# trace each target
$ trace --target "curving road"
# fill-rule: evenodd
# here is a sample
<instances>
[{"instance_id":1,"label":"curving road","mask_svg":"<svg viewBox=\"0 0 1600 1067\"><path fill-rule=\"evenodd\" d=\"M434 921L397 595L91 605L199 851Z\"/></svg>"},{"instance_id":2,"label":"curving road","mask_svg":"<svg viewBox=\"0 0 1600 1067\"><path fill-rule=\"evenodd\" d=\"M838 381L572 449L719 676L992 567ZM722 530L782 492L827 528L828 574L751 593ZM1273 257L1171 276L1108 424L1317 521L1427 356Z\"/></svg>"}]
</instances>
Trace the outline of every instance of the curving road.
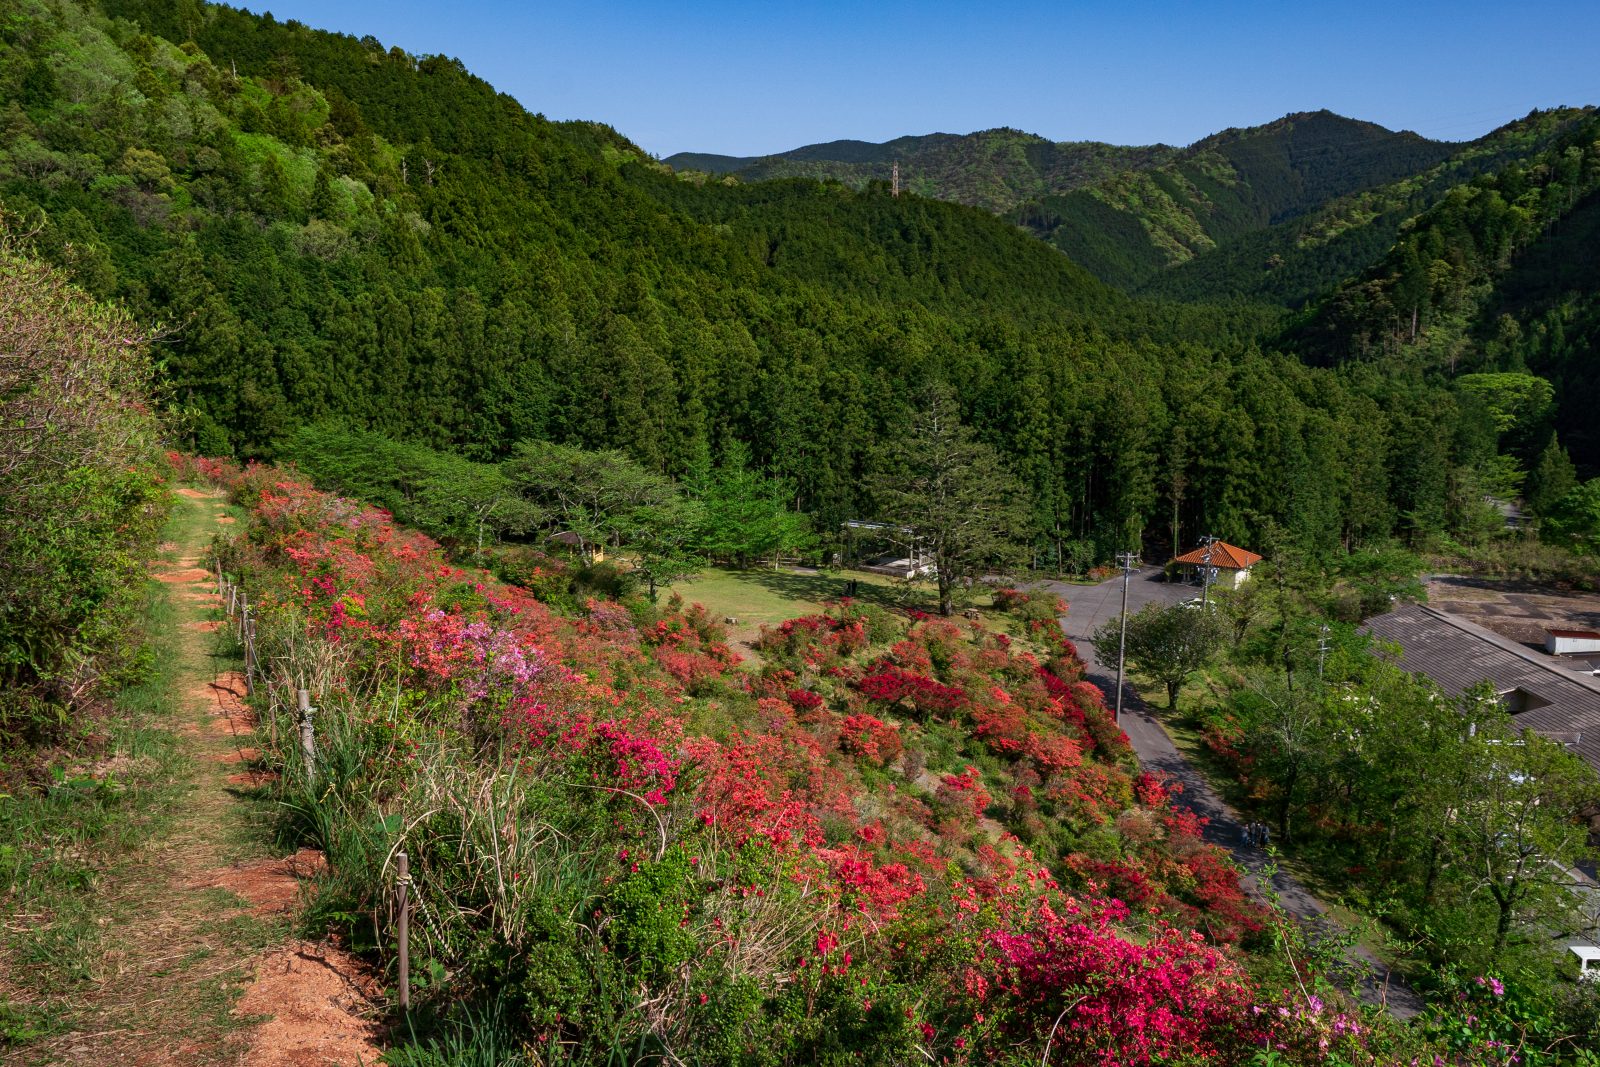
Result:
<instances>
[{"instance_id":1,"label":"curving road","mask_svg":"<svg viewBox=\"0 0 1600 1067\"><path fill-rule=\"evenodd\" d=\"M1253 877L1245 879L1246 888L1259 899L1266 900L1265 873L1269 857L1245 843L1242 820L1210 786L1204 775L1179 752L1150 709L1130 687L1125 687L1121 724L1141 765L1182 786L1181 804L1207 820L1205 839L1228 850L1236 863ZM1120 576L1093 587L1054 582L1038 583L1068 601L1070 612L1059 621L1065 633L1077 646L1089 680L1102 688L1110 705L1115 703L1115 648L1111 649L1109 670L1099 659L1091 635L1101 625L1116 618L1121 610L1122 582ZM1364 1002L1383 1007L1402 1020L1420 1013L1424 1002L1406 982L1361 945L1348 949L1349 973L1336 977L1354 984ZM1284 911L1302 921L1312 938L1334 936L1344 932L1320 901L1294 877L1279 870L1271 877L1271 891ZM1197 595L1196 587L1164 582L1160 568L1147 568L1132 573L1127 593L1130 614L1149 604L1171 604Z\"/></svg>"}]
</instances>

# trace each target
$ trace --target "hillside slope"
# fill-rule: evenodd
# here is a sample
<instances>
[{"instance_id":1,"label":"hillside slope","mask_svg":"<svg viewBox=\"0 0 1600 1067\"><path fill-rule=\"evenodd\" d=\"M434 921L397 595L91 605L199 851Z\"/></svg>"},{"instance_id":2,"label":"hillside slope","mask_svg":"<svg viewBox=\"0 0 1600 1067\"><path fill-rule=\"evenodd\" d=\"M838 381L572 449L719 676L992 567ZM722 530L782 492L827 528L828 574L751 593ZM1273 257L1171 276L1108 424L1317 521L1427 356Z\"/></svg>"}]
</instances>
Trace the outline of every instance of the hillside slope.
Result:
<instances>
[{"instance_id":1,"label":"hillside slope","mask_svg":"<svg viewBox=\"0 0 1600 1067\"><path fill-rule=\"evenodd\" d=\"M1169 162L1145 171L1125 173L1096 185L1019 207L1011 216L1106 282L1135 289L1167 269L1199 258L1228 241L1305 214L1341 196L1406 177L1436 164L1451 154L1452 146L1321 111L1291 115L1261 127L1223 132L1196 143Z\"/></svg>"},{"instance_id":2,"label":"hillside slope","mask_svg":"<svg viewBox=\"0 0 1600 1067\"><path fill-rule=\"evenodd\" d=\"M1407 221L1437 202L1453 188L1519 160L1533 157L1555 142L1588 113L1582 109L1558 109L1530 114L1459 148L1437 165L1390 183L1343 196L1296 217L1219 242L1215 248L1154 274L1138 290L1149 295L1196 301L1246 298L1293 308L1323 294L1348 277L1368 269L1388 252Z\"/></svg>"},{"instance_id":3,"label":"hillside slope","mask_svg":"<svg viewBox=\"0 0 1600 1067\"><path fill-rule=\"evenodd\" d=\"M1311 309L1287 338L1311 361L1329 363L1373 361L1435 373L1495 372L1538 373L1551 380L1552 407L1518 430L1521 459L1529 465L1554 430L1583 472L1600 471L1600 436L1594 429L1595 390L1600 294L1600 112L1566 111L1546 147L1454 188L1405 225L1398 241L1375 266L1346 282Z\"/></svg>"}]
</instances>

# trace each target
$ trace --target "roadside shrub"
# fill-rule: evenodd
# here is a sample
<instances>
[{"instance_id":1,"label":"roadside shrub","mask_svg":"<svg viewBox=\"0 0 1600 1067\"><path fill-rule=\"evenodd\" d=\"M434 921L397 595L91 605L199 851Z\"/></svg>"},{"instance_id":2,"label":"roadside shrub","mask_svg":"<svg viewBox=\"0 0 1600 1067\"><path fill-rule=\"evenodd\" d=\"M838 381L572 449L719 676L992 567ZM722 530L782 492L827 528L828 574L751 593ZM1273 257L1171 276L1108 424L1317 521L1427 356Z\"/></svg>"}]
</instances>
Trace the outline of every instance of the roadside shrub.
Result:
<instances>
[{"instance_id":1,"label":"roadside shrub","mask_svg":"<svg viewBox=\"0 0 1600 1067\"><path fill-rule=\"evenodd\" d=\"M0 657L0 756L19 745L52 741L76 730L105 677L137 651L138 643L131 621L145 562L153 553L165 503L158 420L152 409L151 374L143 333L120 308L97 303L68 283L61 273L28 259L6 234L0 217L0 446Z\"/></svg>"}]
</instances>

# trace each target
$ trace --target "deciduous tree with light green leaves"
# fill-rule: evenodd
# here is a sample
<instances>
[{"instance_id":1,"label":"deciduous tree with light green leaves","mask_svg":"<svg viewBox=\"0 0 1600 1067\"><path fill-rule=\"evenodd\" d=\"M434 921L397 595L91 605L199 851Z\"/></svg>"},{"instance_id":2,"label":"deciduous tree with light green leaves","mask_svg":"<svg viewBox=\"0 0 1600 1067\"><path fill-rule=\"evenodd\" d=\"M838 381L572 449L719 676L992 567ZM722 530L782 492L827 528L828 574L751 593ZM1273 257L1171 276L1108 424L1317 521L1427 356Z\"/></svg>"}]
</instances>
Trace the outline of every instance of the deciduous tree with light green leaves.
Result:
<instances>
[{"instance_id":1,"label":"deciduous tree with light green leaves","mask_svg":"<svg viewBox=\"0 0 1600 1067\"><path fill-rule=\"evenodd\" d=\"M1188 677L1212 661L1228 638L1227 626L1215 610L1194 605L1151 605L1127 618L1126 659L1132 666L1166 687L1169 709L1175 709L1181 687ZM1109 622L1093 634L1095 646L1102 656L1114 655L1121 637L1121 619Z\"/></svg>"},{"instance_id":2,"label":"deciduous tree with light green leaves","mask_svg":"<svg viewBox=\"0 0 1600 1067\"><path fill-rule=\"evenodd\" d=\"M652 525L679 503L678 493L669 478L649 471L628 455L618 451L591 451L573 446L544 442L527 442L518 446L511 458L502 466L509 480L526 499L546 511L560 531L575 533L590 551L596 546L617 546L631 542L641 530Z\"/></svg>"}]
</instances>

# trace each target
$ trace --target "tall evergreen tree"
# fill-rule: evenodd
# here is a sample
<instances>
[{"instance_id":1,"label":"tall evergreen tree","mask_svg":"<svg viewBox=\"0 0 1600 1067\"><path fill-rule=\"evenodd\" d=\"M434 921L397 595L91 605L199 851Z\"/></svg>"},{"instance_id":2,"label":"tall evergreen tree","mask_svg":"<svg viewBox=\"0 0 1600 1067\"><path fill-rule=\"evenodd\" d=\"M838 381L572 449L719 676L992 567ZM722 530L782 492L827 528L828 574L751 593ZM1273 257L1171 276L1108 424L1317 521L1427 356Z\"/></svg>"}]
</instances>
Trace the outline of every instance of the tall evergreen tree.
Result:
<instances>
[{"instance_id":1,"label":"tall evergreen tree","mask_svg":"<svg viewBox=\"0 0 1600 1067\"><path fill-rule=\"evenodd\" d=\"M1014 561L1019 545L1029 537L1028 516L1021 504L1021 486L992 447L977 440L959 418L953 393L946 387L930 388L901 431L892 433L878 455L878 473L873 490L880 519L893 528L915 558L926 558L935 566L940 614L953 615L956 591L994 568Z\"/></svg>"}]
</instances>

